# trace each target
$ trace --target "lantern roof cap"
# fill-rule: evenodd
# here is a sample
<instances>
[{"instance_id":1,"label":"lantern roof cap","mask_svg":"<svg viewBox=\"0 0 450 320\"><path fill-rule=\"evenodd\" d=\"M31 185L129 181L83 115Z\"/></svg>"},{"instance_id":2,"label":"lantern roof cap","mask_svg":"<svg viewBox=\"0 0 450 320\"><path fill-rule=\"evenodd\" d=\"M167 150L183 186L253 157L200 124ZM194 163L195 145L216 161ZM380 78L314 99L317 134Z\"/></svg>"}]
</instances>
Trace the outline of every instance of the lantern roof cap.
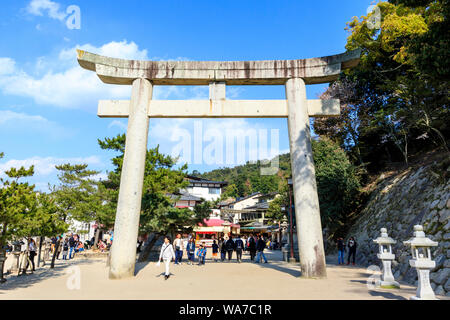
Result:
<instances>
[{"instance_id":1,"label":"lantern roof cap","mask_svg":"<svg viewBox=\"0 0 450 320\"><path fill-rule=\"evenodd\" d=\"M374 240L372 241L374 242L381 245L386 244L395 244L397 241L388 236L387 230L386 228L382 228L380 229L381 233L381 236Z\"/></svg>"},{"instance_id":2,"label":"lantern roof cap","mask_svg":"<svg viewBox=\"0 0 450 320\"><path fill-rule=\"evenodd\" d=\"M413 247L433 247L438 245L438 242L433 241L425 236L422 225L415 225L414 228L414 237L409 239L409 240L402 242L406 245Z\"/></svg>"}]
</instances>

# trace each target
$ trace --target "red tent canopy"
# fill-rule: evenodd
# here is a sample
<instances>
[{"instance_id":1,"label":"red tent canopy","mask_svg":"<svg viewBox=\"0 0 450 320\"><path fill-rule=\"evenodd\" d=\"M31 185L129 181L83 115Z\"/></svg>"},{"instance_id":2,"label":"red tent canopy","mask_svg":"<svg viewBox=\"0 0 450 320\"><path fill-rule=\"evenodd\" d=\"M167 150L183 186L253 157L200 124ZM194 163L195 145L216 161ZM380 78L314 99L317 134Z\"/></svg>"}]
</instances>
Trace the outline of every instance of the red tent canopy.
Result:
<instances>
[{"instance_id":1,"label":"red tent canopy","mask_svg":"<svg viewBox=\"0 0 450 320\"><path fill-rule=\"evenodd\" d=\"M220 219L204 219L203 222L203 224L199 223L199 226L205 226L209 227L218 226L222 226L225 221ZM240 225L238 224L231 224L231 226L236 228L240 228Z\"/></svg>"}]
</instances>

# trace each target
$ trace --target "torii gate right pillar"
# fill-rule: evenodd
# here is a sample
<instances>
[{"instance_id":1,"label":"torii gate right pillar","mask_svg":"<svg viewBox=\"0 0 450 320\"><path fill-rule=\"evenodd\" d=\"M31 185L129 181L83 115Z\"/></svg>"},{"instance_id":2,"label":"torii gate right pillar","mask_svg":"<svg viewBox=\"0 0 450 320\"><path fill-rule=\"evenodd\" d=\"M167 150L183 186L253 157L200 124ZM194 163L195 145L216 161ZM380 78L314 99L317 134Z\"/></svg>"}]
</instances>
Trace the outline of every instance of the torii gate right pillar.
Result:
<instances>
[{"instance_id":1,"label":"torii gate right pillar","mask_svg":"<svg viewBox=\"0 0 450 320\"><path fill-rule=\"evenodd\" d=\"M301 78L292 78L287 80L285 85L288 108L288 124L291 166L293 183L296 223L296 228L298 240L300 261L302 277L309 278L326 278L326 266L321 224L319 204L312 151L308 109L307 104L305 81Z\"/></svg>"}]
</instances>

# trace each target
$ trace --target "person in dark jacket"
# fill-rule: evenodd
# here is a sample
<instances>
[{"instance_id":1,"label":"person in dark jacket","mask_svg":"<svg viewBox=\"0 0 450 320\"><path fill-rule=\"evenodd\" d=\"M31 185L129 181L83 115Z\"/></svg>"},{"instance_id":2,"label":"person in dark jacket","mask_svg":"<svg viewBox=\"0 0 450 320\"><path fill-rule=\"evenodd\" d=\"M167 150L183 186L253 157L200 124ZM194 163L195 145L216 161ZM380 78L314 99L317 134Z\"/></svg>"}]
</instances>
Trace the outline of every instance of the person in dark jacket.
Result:
<instances>
[{"instance_id":1,"label":"person in dark jacket","mask_svg":"<svg viewBox=\"0 0 450 320\"><path fill-rule=\"evenodd\" d=\"M218 245L216 240L213 240L212 249L212 259L216 262L217 262L219 247L219 245Z\"/></svg>"},{"instance_id":2,"label":"person in dark jacket","mask_svg":"<svg viewBox=\"0 0 450 320\"><path fill-rule=\"evenodd\" d=\"M235 241L235 248L237 260L238 264L239 263L242 261L242 252L244 247L244 243L240 238L238 234L237 237Z\"/></svg>"},{"instance_id":3,"label":"person in dark jacket","mask_svg":"<svg viewBox=\"0 0 450 320\"><path fill-rule=\"evenodd\" d=\"M232 238L231 234L228 240L227 240L225 245L227 253L228 253L228 261L231 261L233 250L234 252L235 246L233 239L232 241Z\"/></svg>"},{"instance_id":4,"label":"person in dark jacket","mask_svg":"<svg viewBox=\"0 0 450 320\"><path fill-rule=\"evenodd\" d=\"M253 235L251 235L248 240L247 243L247 248L250 254L250 257L253 262L256 254L256 243L255 239Z\"/></svg>"},{"instance_id":5,"label":"person in dark jacket","mask_svg":"<svg viewBox=\"0 0 450 320\"><path fill-rule=\"evenodd\" d=\"M260 235L258 240L256 244L257 255L256 259L256 263L259 263L262 256L262 259L263 257L265 263L268 263L267 259L264 254L264 252L263 252L266 246L266 244L262 235Z\"/></svg>"},{"instance_id":6,"label":"person in dark jacket","mask_svg":"<svg viewBox=\"0 0 450 320\"><path fill-rule=\"evenodd\" d=\"M354 238L355 237L350 237L349 241L348 242L347 246L349 250L348 256L348 260L347 265L351 264L350 263L350 259L352 256L352 265L355 265L355 259L357 244Z\"/></svg>"},{"instance_id":7,"label":"person in dark jacket","mask_svg":"<svg viewBox=\"0 0 450 320\"><path fill-rule=\"evenodd\" d=\"M344 258L345 248L345 244L343 238L339 237L337 241L338 257L338 264L344 264Z\"/></svg>"},{"instance_id":8,"label":"person in dark jacket","mask_svg":"<svg viewBox=\"0 0 450 320\"><path fill-rule=\"evenodd\" d=\"M226 254L226 242L222 237L219 242L219 246L221 255L221 261L223 262L225 260Z\"/></svg>"},{"instance_id":9,"label":"person in dark jacket","mask_svg":"<svg viewBox=\"0 0 450 320\"><path fill-rule=\"evenodd\" d=\"M69 260L73 258L72 253L74 253L74 251L76 243L75 239L73 235L72 233L72 235L69 239L69 256L68 258Z\"/></svg>"},{"instance_id":10,"label":"person in dark jacket","mask_svg":"<svg viewBox=\"0 0 450 320\"><path fill-rule=\"evenodd\" d=\"M195 241L193 237L191 237L188 242L187 247L186 245L186 250L188 257L188 264L192 266L195 261L195 247L196 249Z\"/></svg>"}]
</instances>

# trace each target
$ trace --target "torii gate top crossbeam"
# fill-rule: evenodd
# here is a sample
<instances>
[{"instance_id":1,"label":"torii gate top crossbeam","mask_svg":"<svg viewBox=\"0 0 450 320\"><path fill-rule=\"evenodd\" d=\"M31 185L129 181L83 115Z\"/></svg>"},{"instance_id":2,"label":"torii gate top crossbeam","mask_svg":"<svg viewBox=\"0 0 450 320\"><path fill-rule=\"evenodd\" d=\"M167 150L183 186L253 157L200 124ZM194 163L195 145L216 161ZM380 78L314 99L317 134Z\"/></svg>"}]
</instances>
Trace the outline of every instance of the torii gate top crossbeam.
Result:
<instances>
[{"instance_id":1,"label":"torii gate top crossbeam","mask_svg":"<svg viewBox=\"0 0 450 320\"><path fill-rule=\"evenodd\" d=\"M151 81L156 85L207 85L211 82L219 81L224 82L228 85L284 85L289 78L302 78L306 84L326 83L335 80L343 69L351 68L358 64L360 56L360 50L358 49L340 54L317 58L293 60L238 61L148 61L117 59L98 55L77 49L77 56L80 66L91 71L95 71L101 80L106 83L115 84L131 85L134 79L145 78Z\"/></svg>"}]
</instances>

